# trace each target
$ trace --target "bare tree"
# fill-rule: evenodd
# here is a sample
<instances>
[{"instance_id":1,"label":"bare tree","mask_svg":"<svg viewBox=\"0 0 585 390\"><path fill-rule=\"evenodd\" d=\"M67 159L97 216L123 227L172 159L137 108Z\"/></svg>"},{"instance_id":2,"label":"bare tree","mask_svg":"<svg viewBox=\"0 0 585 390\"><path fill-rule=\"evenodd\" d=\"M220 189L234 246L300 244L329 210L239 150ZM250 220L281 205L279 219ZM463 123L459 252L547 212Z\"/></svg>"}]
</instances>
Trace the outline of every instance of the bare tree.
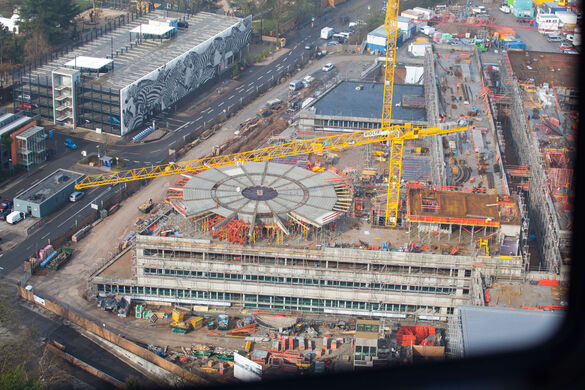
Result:
<instances>
[{"instance_id":1,"label":"bare tree","mask_svg":"<svg viewBox=\"0 0 585 390\"><path fill-rule=\"evenodd\" d=\"M29 38L26 42L24 46L24 50L25 58L29 60L34 58L45 54L51 51L52 48L44 34L39 30L32 32Z\"/></svg>"}]
</instances>

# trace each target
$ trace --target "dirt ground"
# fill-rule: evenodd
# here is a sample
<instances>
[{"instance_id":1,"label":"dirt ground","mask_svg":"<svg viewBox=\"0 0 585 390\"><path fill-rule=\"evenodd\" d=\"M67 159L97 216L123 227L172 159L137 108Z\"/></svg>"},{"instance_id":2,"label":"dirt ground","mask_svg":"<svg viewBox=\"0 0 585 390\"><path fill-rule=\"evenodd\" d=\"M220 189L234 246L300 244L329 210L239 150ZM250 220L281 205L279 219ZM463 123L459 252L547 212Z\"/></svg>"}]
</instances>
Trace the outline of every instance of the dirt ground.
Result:
<instances>
[{"instance_id":1,"label":"dirt ground","mask_svg":"<svg viewBox=\"0 0 585 390\"><path fill-rule=\"evenodd\" d=\"M92 8L84 11L77 16L75 20L78 24L78 30L82 31L85 29L90 29L93 27L101 25L114 18L126 13L128 12L118 10L103 8L96 8L97 17L94 17L94 22L90 24L90 13L92 12Z\"/></svg>"},{"instance_id":2,"label":"dirt ground","mask_svg":"<svg viewBox=\"0 0 585 390\"><path fill-rule=\"evenodd\" d=\"M489 306L508 307L513 307L518 308L521 306L536 307L540 305L562 306L567 305L567 287L543 286L535 284L516 282L500 282L502 281L493 284L489 291L490 301Z\"/></svg>"}]
</instances>

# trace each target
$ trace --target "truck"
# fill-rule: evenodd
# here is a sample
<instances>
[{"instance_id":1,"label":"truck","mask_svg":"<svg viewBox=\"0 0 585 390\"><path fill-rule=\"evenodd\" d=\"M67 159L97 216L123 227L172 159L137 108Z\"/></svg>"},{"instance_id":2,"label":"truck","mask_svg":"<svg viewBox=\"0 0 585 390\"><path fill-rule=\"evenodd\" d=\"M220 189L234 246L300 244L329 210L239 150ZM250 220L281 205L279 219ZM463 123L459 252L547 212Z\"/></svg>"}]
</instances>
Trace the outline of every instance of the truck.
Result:
<instances>
[{"instance_id":1,"label":"truck","mask_svg":"<svg viewBox=\"0 0 585 390\"><path fill-rule=\"evenodd\" d=\"M56 256L46 264L46 268L53 270L57 270L63 265L71 258L73 251L71 248L65 247L61 247Z\"/></svg>"},{"instance_id":2,"label":"truck","mask_svg":"<svg viewBox=\"0 0 585 390\"><path fill-rule=\"evenodd\" d=\"M154 205L152 199L150 199L146 202L145 202L139 206L138 205L138 210L143 213L149 213L152 209Z\"/></svg>"},{"instance_id":3,"label":"truck","mask_svg":"<svg viewBox=\"0 0 585 390\"><path fill-rule=\"evenodd\" d=\"M334 33L334 29L331 27L325 27L321 29L321 31L320 38L323 39L327 40L331 38L332 37Z\"/></svg>"},{"instance_id":4,"label":"truck","mask_svg":"<svg viewBox=\"0 0 585 390\"><path fill-rule=\"evenodd\" d=\"M293 92L303 88L304 86L303 82L299 80L292 80L289 84L289 90Z\"/></svg>"}]
</instances>

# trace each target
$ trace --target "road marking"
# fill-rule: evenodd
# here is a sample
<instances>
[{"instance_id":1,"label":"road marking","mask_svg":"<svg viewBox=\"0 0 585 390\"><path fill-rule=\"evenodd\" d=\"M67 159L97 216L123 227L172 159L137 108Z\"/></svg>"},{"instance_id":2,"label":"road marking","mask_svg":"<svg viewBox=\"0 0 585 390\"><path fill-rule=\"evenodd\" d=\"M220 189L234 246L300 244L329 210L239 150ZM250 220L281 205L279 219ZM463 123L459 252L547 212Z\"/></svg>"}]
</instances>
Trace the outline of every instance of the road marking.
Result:
<instances>
[{"instance_id":1,"label":"road marking","mask_svg":"<svg viewBox=\"0 0 585 390\"><path fill-rule=\"evenodd\" d=\"M213 113L214 110L212 109L210 109L209 114Z\"/></svg>"},{"instance_id":2,"label":"road marking","mask_svg":"<svg viewBox=\"0 0 585 390\"><path fill-rule=\"evenodd\" d=\"M41 240L43 240L51 234L49 233L48 232L45 236L41 237Z\"/></svg>"},{"instance_id":3,"label":"road marking","mask_svg":"<svg viewBox=\"0 0 585 390\"><path fill-rule=\"evenodd\" d=\"M263 75L259 76L257 80L259 80L263 78Z\"/></svg>"},{"instance_id":4,"label":"road marking","mask_svg":"<svg viewBox=\"0 0 585 390\"><path fill-rule=\"evenodd\" d=\"M235 97L233 95L229 97L228 100L229 100Z\"/></svg>"},{"instance_id":5,"label":"road marking","mask_svg":"<svg viewBox=\"0 0 585 390\"><path fill-rule=\"evenodd\" d=\"M270 69L266 72L267 74L272 72L272 69Z\"/></svg>"},{"instance_id":6,"label":"road marking","mask_svg":"<svg viewBox=\"0 0 585 390\"><path fill-rule=\"evenodd\" d=\"M204 116L202 116L198 117L195 121L192 122L197 122L201 120L203 117Z\"/></svg>"},{"instance_id":7,"label":"road marking","mask_svg":"<svg viewBox=\"0 0 585 390\"><path fill-rule=\"evenodd\" d=\"M177 128L175 131L178 131L187 126L189 123L184 123L184 124Z\"/></svg>"},{"instance_id":8,"label":"road marking","mask_svg":"<svg viewBox=\"0 0 585 390\"><path fill-rule=\"evenodd\" d=\"M249 92L253 90L253 87L251 87L247 90L245 91L248 92Z\"/></svg>"},{"instance_id":9,"label":"road marking","mask_svg":"<svg viewBox=\"0 0 585 390\"><path fill-rule=\"evenodd\" d=\"M133 160L134 163L139 163L141 162L137 160Z\"/></svg>"},{"instance_id":10,"label":"road marking","mask_svg":"<svg viewBox=\"0 0 585 390\"><path fill-rule=\"evenodd\" d=\"M222 102L218 104L218 107L220 107L225 103L223 102Z\"/></svg>"}]
</instances>

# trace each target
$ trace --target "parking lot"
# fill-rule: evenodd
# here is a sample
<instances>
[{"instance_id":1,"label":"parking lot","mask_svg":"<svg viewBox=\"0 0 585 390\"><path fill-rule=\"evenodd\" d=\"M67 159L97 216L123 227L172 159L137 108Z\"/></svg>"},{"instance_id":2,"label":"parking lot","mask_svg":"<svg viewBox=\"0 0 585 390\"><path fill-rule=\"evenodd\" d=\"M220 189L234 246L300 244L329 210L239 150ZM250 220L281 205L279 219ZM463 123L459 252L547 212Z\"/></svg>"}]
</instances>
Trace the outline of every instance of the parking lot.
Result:
<instances>
[{"instance_id":1,"label":"parking lot","mask_svg":"<svg viewBox=\"0 0 585 390\"><path fill-rule=\"evenodd\" d=\"M499 10L499 3L485 4L490 16L494 17L494 24L496 25L507 26L515 30L517 37L526 43L526 50L534 51L555 52L563 52L560 48L560 42L549 42L544 34L539 33L537 29L526 23L519 23L514 15L510 13L506 14Z\"/></svg>"}]
</instances>

